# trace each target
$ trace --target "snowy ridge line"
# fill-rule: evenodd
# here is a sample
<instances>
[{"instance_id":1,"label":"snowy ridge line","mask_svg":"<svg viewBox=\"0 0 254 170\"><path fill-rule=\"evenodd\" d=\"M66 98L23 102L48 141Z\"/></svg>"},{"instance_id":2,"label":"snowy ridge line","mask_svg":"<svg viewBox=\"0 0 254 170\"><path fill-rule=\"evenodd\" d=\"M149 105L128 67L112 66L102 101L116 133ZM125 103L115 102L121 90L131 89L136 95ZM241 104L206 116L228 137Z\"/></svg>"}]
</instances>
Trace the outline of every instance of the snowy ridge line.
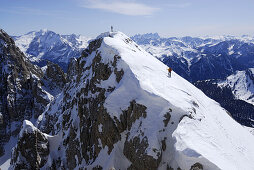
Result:
<instances>
[{"instance_id":1,"label":"snowy ridge line","mask_svg":"<svg viewBox=\"0 0 254 170\"><path fill-rule=\"evenodd\" d=\"M120 32L108 32L102 34L92 41L81 57L72 61L70 76L72 80L67 83L63 91L52 103L42 115L38 124L40 129L47 130L48 122L50 127L49 134L55 134L60 138L54 139L48 144L54 142L55 150L50 149L50 154L43 158L47 160L43 167L51 167L56 158L60 163L59 165L71 169L87 168L120 169L134 168L139 169L158 169L177 168L186 169L197 168L214 170L218 169L233 170L243 169L250 170L254 169L253 161L254 157L254 136L232 119L220 105L173 71L171 79L167 75L167 66L141 48L127 36Z\"/></svg>"}]
</instances>

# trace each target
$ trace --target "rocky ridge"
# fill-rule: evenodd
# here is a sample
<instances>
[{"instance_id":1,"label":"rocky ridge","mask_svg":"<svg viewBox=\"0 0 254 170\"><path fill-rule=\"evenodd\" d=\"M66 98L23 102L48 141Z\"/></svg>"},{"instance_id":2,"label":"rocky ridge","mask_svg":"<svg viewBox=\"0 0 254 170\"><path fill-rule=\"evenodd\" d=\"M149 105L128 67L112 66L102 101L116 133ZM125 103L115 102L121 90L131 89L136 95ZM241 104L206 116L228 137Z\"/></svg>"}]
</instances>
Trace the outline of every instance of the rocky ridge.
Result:
<instances>
[{"instance_id":1,"label":"rocky ridge","mask_svg":"<svg viewBox=\"0 0 254 170\"><path fill-rule=\"evenodd\" d=\"M20 131L22 124L23 120L30 120L34 122L37 120L38 116L41 115L46 108L49 103L53 100L57 93L54 88L61 89L64 85L61 79L58 79L55 85L53 80L55 80L52 75L50 78L50 71L54 68L58 68L53 66L48 66L46 75L38 66L33 65L20 50L15 44L14 40L5 32L1 28L0 33L0 158L1 156L0 162L1 164L8 159L8 155L10 156L11 143L14 143ZM61 73L54 71L61 77ZM46 86L50 84L52 86Z\"/></svg>"},{"instance_id":2,"label":"rocky ridge","mask_svg":"<svg viewBox=\"0 0 254 170\"><path fill-rule=\"evenodd\" d=\"M83 52L81 57L72 60L69 66L67 76L67 82L62 92L39 118L36 124L39 129L27 130L33 127L28 121L23 124L22 132L19 139L12 157L11 165L14 169L19 167L37 165L42 168L63 169L85 168L90 169L209 169L252 169L253 165L247 162L254 160L254 148L252 143L253 135L233 120L219 104L205 96L202 92L173 72L172 78L167 78L167 66L163 64L145 51L124 34L120 32L107 32L99 36L90 43L87 49ZM30 161L18 162L21 156L27 159L30 153L22 151L23 136L30 133L31 147L40 148L33 138L36 133L40 134L39 140L45 145L44 150L37 154L37 159ZM39 164L37 160L43 160Z\"/></svg>"}]
</instances>

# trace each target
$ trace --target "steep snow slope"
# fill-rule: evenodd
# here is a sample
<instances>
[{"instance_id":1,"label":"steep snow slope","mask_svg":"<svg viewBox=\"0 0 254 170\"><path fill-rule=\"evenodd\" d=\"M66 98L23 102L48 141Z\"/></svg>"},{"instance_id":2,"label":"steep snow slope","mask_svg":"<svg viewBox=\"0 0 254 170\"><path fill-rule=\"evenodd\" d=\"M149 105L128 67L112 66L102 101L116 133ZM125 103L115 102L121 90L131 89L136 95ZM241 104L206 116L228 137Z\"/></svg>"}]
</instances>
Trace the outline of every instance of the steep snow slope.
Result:
<instances>
[{"instance_id":1,"label":"steep snow slope","mask_svg":"<svg viewBox=\"0 0 254 170\"><path fill-rule=\"evenodd\" d=\"M198 88L202 90L207 96L216 101L224 108L229 112L236 121L242 125L250 127L254 127L254 105L247 102L243 100L237 99L237 98L233 92L229 85L222 86L220 83L226 81L216 80L205 80L203 81L197 81L197 82L193 84ZM217 84L219 83L220 85Z\"/></svg>"},{"instance_id":2,"label":"steep snow slope","mask_svg":"<svg viewBox=\"0 0 254 170\"><path fill-rule=\"evenodd\" d=\"M196 168L203 169L226 169L234 170L243 169L250 170L254 169L254 136L232 119L220 105L206 96L199 90L174 72L171 79L167 75L167 66L145 51L124 34L120 32L111 32L102 34L92 41L81 57L71 62L68 75L70 79L64 90L40 118L38 125L41 130L52 135L61 135L62 140L56 147L58 151L54 150L54 154L49 154L47 162L39 165L40 167L75 168L99 168L108 169L113 167L117 169L125 169L129 167L133 169L162 169L171 168L192 169ZM20 157L29 157L26 153L21 153L21 146L16 146L16 154L12 158L12 167L19 167L21 162L14 162ZM22 164L29 166L26 161ZM49 147L49 153L53 152ZM46 160L44 153L42 158Z\"/></svg>"},{"instance_id":3,"label":"steep snow slope","mask_svg":"<svg viewBox=\"0 0 254 170\"><path fill-rule=\"evenodd\" d=\"M242 71L238 71L234 74L227 77L225 81L221 81L218 85L223 87L228 86L230 87L233 93L237 99L240 99L245 101L254 105L254 69L252 68L250 68L250 69Z\"/></svg>"},{"instance_id":4,"label":"steep snow slope","mask_svg":"<svg viewBox=\"0 0 254 170\"><path fill-rule=\"evenodd\" d=\"M122 58L128 65L135 76L139 81L141 88L150 93L161 97L169 102L169 104L186 111L193 109L193 104L197 103L196 114L194 110L192 114L193 119L184 118L179 124L173 135L176 140L175 146L176 152L176 160L181 167L187 169L191 162L196 161L210 161L218 167L222 169L250 169L254 168L254 164L250 162L254 160L254 151L253 138L238 124L226 114L225 110L221 108L218 104L210 99L188 82L176 74L174 72L172 78L168 78L167 75L166 66L160 62L152 58L152 56L137 48L135 48L135 44L125 44L124 41L127 37L119 33L114 36L118 40L113 40L110 38L104 38L105 44L106 44L116 49ZM150 119L153 123L157 122L154 119ZM153 112L147 114L152 117ZM245 165L246 161L250 163L249 165ZM244 134L243 138L240 137L240 134ZM247 149L250 144L251 148ZM132 48L136 51L131 51Z\"/></svg>"}]
</instances>

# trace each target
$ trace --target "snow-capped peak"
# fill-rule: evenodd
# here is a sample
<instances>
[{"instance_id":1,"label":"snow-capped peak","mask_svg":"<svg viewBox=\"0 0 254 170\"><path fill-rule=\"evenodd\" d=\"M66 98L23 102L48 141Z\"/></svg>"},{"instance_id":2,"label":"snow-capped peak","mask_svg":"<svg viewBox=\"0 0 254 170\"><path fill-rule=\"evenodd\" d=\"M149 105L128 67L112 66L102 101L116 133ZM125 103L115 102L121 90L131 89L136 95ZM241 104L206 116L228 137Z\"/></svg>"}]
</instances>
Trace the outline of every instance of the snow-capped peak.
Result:
<instances>
[{"instance_id":1,"label":"snow-capped peak","mask_svg":"<svg viewBox=\"0 0 254 170\"><path fill-rule=\"evenodd\" d=\"M38 32L41 32L45 34L47 32L48 32L50 31L46 28L42 29Z\"/></svg>"},{"instance_id":2,"label":"snow-capped peak","mask_svg":"<svg viewBox=\"0 0 254 170\"><path fill-rule=\"evenodd\" d=\"M17 46L21 49L21 51L25 53L31 61L36 63L40 66L45 66L45 60L49 60L58 64L66 71L70 58L76 57L80 56L83 49L87 47L90 38L85 37L80 35L70 34L72 35L61 35L47 29L43 29L38 31L33 31L21 36L15 36L13 37Z\"/></svg>"},{"instance_id":3,"label":"snow-capped peak","mask_svg":"<svg viewBox=\"0 0 254 170\"><path fill-rule=\"evenodd\" d=\"M243 169L250 170L254 169L253 161L254 157L254 136L231 118L219 104L212 100L190 83L172 71L172 76L168 77L168 67L140 47L126 35L120 32L107 32L102 34L96 39L92 40L82 56L76 60L72 60L68 74L71 78L62 92L41 116L37 127L52 134L61 134L60 142L49 141L49 147L53 142L56 150L45 147L50 151L42 155L44 159L49 161L39 164L45 168L54 166L52 162L59 162L55 166L67 169L82 169L103 168L108 169L112 168L119 169L165 169L169 168L192 169L227 169L234 170ZM23 146L16 146L16 153L21 150ZM13 162L13 167L19 166L20 162ZM20 157L17 153L14 158Z\"/></svg>"}]
</instances>

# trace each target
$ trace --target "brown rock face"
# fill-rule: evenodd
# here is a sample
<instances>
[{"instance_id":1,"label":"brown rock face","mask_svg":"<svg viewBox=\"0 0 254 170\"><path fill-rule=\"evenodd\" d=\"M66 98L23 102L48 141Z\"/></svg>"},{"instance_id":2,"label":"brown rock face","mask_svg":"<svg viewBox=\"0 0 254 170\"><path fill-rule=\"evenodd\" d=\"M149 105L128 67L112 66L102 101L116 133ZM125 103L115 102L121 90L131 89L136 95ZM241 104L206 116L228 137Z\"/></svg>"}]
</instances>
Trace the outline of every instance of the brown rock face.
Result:
<instances>
[{"instance_id":1,"label":"brown rock face","mask_svg":"<svg viewBox=\"0 0 254 170\"><path fill-rule=\"evenodd\" d=\"M43 167L47 161L49 153L49 143L47 137L37 129L30 131L25 129L22 135L19 139L17 144L13 151L12 155L11 166L14 169L38 169Z\"/></svg>"},{"instance_id":2,"label":"brown rock face","mask_svg":"<svg viewBox=\"0 0 254 170\"><path fill-rule=\"evenodd\" d=\"M53 63L49 61L47 63L47 68L44 75L44 79L50 83L46 86L51 90L54 90L59 89L60 92L63 88L66 82L66 76L65 74L59 65Z\"/></svg>"},{"instance_id":3,"label":"brown rock face","mask_svg":"<svg viewBox=\"0 0 254 170\"><path fill-rule=\"evenodd\" d=\"M132 125L135 121L141 117L146 118L146 106L141 105L135 102L137 101L134 100L130 102L130 107L129 105L128 109L123 111L123 114L120 115L121 124L119 125L119 129L123 129L121 130L123 131L127 129L130 130L132 126Z\"/></svg>"},{"instance_id":4,"label":"brown rock face","mask_svg":"<svg viewBox=\"0 0 254 170\"><path fill-rule=\"evenodd\" d=\"M104 93L111 90L102 88L96 86L96 84L108 79L113 72L111 65L102 63L100 53L97 53L93 60L92 65L89 67L85 68L85 70L91 69L94 74L92 78L88 80L85 87L81 89L81 91L77 93L76 98L73 100L72 105L78 104L78 114L80 121L80 137L81 149L83 157L86 161L89 164L93 163L97 157L102 148L106 146L109 148L109 154L113 148L113 144L120 140L120 134L114 122L107 112L103 105L106 98ZM96 47L90 45L89 48L94 49L99 47L100 40L93 43ZM100 124L103 128L103 133L99 132L98 127ZM93 94L97 94L96 97L89 96L89 93ZM99 138L101 141L101 146L98 140ZM82 68L77 69L82 71ZM77 150L77 156L79 154ZM81 79L77 82L82 81ZM83 66L81 63L79 65Z\"/></svg>"},{"instance_id":5,"label":"brown rock face","mask_svg":"<svg viewBox=\"0 0 254 170\"><path fill-rule=\"evenodd\" d=\"M146 154L146 150L148 146L148 142L146 137L145 137L141 140L140 141L140 137L135 137L129 141L127 139L124 145L124 155L130 160L132 164L131 165L128 169L132 170L144 170L148 169L155 170L157 169L161 160L160 154L158 159L156 159L151 156Z\"/></svg>"}]
</instances>

